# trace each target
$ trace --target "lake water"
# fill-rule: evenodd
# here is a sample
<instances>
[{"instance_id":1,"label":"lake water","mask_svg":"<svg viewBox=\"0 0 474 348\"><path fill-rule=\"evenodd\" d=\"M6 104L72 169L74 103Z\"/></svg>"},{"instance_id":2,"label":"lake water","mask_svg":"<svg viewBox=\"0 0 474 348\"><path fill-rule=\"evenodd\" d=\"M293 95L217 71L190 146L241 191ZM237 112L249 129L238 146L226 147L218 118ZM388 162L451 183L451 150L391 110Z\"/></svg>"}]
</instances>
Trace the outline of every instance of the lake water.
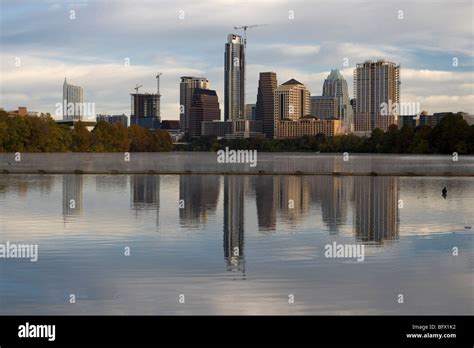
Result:
<instances>
[{"instance_id":1,"label":"lake water","mask_svg":"<svg viewBox=\"0 0 474 348\"><path fill-rule=\"evenodd\" d=\"M474 177L295 176L197 175L56 175L0 174L0 243L38 244L38 262L17 258L0 258L0 314L254 314L474 314L473 266L474 262L474 225ZM330 258L325 255L326 246L334 244L364 246L363 262L353 258ZM447 198L442 198L441 189L447 186ZM76 303L70 303L72 293Z\"/></svg>"}]
</instances>

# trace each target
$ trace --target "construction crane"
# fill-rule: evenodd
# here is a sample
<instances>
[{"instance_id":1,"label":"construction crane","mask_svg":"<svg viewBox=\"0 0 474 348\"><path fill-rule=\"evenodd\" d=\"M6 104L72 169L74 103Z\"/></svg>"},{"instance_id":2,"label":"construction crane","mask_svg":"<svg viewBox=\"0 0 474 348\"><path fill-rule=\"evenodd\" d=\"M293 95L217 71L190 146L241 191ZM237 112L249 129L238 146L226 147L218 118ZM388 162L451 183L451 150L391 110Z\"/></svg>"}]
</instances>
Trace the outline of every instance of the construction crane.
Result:
<instances>
[{"instance_id":1,"label":"construction crane","mask_svg":"<svg viewBox=\"0 0 474 348\"><path fill-rule=\"evenodd\" d=\"M134 88L136 92L136 95L138 95L138 92L139 88L143 87L143 85L139 85L137 84L135 88Z\"/></svg>"},{"instance_id":2,"label":"construction crane","mask_svg":"<svg viewBox=\"0 0 474 348\"><path fill-rule=\"evenodd\" d=\"M136 124L138 124L138 106L137 108L138 102L138 92L139 88L143 87L143 85L138 85L137 83L135 88L134 88L136 92L135 94L134 105L134 115L137 122Z\"/></svg>"},{"instance_id":3,"label":"construction crane","mask_svg":"<svg viewBox=\"0 0 474 348\"><path fill-rule=\"evenodd\" d=\"M243 38L244 44L244 48L245 54L247 51L246 47L247 43L247 29L250 29L263 26L265 26L268 24L255 24L253 25L248 25L238 26L234 26L234 29L237 30L243 29L244 31L244 40ZM245 85L244 87L244 101L245 99ZM245 78L245 70L244 73L244 81L246 81ZM247 126L245 127L247 128ZM247 129L245 130L247 131Z\"/></svg>"},{"instance_id":4,"label":"construction crane","mask_svg":"<svg viewBox=\"0 0 474 348\"><path fill-rule=\"evenodd\" d=\"M237 30L243 29L244 31L244 45L246 48L247 39L246 35L247 29L249 29L257 27L265 26L268 24L256 24L252 25L245 25L237 27L238 26L234 26L234 29Z\"/></svg>"},{"instance_id":5,"label":"construction crane","mask_svg":"<svg viewBox=\"0 0 474 348\"><path fill-rule=\"evenodd\" d=\"M156 76L157 82L157 95L155 107L155 114L159 119L160 117L160 96L161 98L160 91L160 76L163 74L160 72L158 72Z\"/></svg>"},{"instance_id":6,"label":"construction crane","mask_svg":"<svg viewBox=\"0 0 474 348\"><path fill-rule=\"evenodd\" d=\"M159 82L160 76L163 74L160 72L158 72L156 76L157 82L157 94L160 95L160 80Z\"/></svg>"}]
</instances>

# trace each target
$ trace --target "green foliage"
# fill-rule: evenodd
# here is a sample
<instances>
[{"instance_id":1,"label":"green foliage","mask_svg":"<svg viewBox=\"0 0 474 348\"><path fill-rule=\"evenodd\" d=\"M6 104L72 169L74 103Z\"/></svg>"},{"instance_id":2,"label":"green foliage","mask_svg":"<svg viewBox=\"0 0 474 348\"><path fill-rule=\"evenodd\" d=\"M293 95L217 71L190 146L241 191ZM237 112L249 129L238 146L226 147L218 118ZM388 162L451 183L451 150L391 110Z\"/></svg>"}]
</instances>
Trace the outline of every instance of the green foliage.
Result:
<instances>
[{"instance_id":1,"label":"green foliage","mask_svg":"<svg viewBox=\"0 0 474 348\"><path fill-rule=\"evenodd\" d=\"M179 147L178 150L197 151L215 151L228 147L232 149L253 149L264 152L342 152L365 153L396 153L419 154L450 154L454 152L461 154L474 154L474 126L469 126L462 116L453 114L443 118L438 125L433 128L429 126L418 127L414 129L408 126L403 126L400 130L395 126L390 126L386 133L379 129L374 129L369 137L360 137L352 134L329 137L319 134L315 136L306 136L296 139L268 139L261 137L246 139L217 139L213 137L203 137L193 140L187 145Z\"/></svg>"},{"instance_id":2,"label":"green foliage","mask_svg":"<svg viewBox=\"0 0 474 348\"><path fill-rule=\"evenodd\" d=\"M195 151L215 151L228 147L232 149L253 149L264 152L319 152L390 153L432 154L451 154L455 152L462 154L474 154L474 126L469 126L460 115L452 114L445 116L433 129L429 126L413 128L405 126L400 129L392 125L387 132L375 128L370 137L359 137L352 134L330 137L326 137L322 134L294 139L284 139L280 140L258 137L247 139L219 139L207 136L191 140L188 144L179 146L176 150ZM97 123L91 133L82 122L75 123L74 129L56 124L49 114L42 115L38 117L9 117L5 111L0 111L0 152L122 152L157 152L174 150L170 135L165 131L152 132L137 125L127 128L120 124Z\"/></svg>"},{"instance_id":3,"label":"green foliage","mask_svg":"<svg viewBox=\"0 0 474 348\"><path fill-rule=\"evenodd\" d=\"M468 144L472 141L472 129L460 115L451 114L444 117L440 120L439 124L434 127L428 139L431 147L435 153L448 153L457 152L463 154L469 153L469 148Z\"/></svg>"},{"instance_id":4,"label":"green foliage","mask_svg":"<svg viewBox=\"0 0 474 348\"><path fill-rule=\"evenodd\" d=\"M127 128L121 124L109 124L105 122L98 122L91 133L82 121L74 124L74 129L56 124L49 114L42 115L38 117L9 117L5 111L0 111L0 152L67 152L71 151L78 152L115 152L138 151L173 151L173 145L169 133L162 131L151 132L137 125Z\"/></svg>"}]
</instances>

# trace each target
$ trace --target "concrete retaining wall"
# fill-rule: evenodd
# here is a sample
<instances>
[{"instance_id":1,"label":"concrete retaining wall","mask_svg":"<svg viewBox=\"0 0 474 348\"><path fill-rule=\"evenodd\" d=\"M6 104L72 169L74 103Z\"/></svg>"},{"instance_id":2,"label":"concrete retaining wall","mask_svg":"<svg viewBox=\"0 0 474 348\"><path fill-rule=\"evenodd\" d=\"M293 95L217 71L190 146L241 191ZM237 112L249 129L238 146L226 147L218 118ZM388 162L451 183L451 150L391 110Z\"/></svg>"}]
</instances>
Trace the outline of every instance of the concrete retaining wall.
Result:
<instances>
[{"instance_id":1,"label":"concrete retaining wall","mask_svg":"<svg viewBox=\"0 0 474 348\"><path fill-rule=\"evenodd\" d=\"M15 161L15 153L0 153L0 173L108 173L148 173L171 174L188 173L211 174L301 174L372 175L469 176L474 176L474 156L459 156L458 161L453 161L453 156L423 155L387 155L349 154L348 161L344 161L343 154L289 153L258 153L256 166L252 167L247 163L218 163L216 152L168 152L166 153L130 153L130 161L126 161L124 153L22 153L19 161Z\"/></svg>"}]
</instances>

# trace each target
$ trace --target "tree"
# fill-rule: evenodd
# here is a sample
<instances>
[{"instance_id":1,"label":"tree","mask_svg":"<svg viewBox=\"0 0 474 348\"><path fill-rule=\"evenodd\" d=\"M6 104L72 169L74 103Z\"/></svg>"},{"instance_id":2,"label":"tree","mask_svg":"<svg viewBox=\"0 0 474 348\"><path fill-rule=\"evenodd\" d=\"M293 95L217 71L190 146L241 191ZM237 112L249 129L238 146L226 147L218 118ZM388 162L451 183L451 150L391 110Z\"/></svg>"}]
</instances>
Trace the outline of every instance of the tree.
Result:
<instances>
[{"instance_id":1,"label":"tree","mask_svg":"<svg viewBox=\"0 0 474 348\"><path fill-rule=\"evenodd\" d=\"M468 153L468 145L472 140L470 139L471 131L470 127L461 115L451 113L442 118L438 124L433 129L429 137L429 142L431 147L435 153L440 153L449 154L455 152L464 153Z\"/></svg>"},{"instance_id":2,"label":"tree","mask_svg":"<svg viewBox=\"0 0 474 348\"><path fill-rule=\"evenodd\" d=\"M91 134L87 129L83 122L80 121L74 124L74 128L72 134L72 150L76 152L83 152L90 151L91 144L92 142L92 138Z\"/></svg>"},{"instance_id":3,"label":"tree","mask_svg":"<svg viewBox=\"0 0 474 348\"><path fill-rule=\"evenodd\" d=\"M152 144L151 151L160 152L167 152L172 150L173 146L171 137L169 133L165 131L157 131L152 134L152 138L153 142Z\"/></svg>"},{"instance_id":4,"label":"tree","mask_svg":"<svg viewBox=\"0 0 474 348\"><path fill-rule=\"evenodd\" d=\"M145 152L150 151L153 141L151 133L143 127L137 125L133 125L128 128L128 136L130 140L130 146L129 150L133 152Z\"/></svg>"}]
</instances>

